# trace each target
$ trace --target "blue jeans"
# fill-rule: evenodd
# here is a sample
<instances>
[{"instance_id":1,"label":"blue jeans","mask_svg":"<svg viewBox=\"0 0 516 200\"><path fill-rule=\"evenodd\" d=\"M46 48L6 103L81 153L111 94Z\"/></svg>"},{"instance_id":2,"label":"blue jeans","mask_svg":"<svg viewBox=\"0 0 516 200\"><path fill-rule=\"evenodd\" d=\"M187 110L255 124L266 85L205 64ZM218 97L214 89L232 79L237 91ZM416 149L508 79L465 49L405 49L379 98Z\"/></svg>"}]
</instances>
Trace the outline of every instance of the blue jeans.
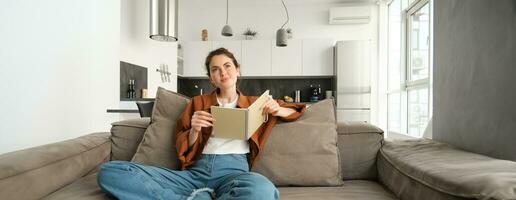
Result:
<instances>
[{"instance_id":1,"label":"blue jeans","mask_svg":"<svg viewBox=\"0 0 516 200\"><path fill-rule=\"evenodd\" d=\"M103 164L97 177L98 183L102 190L122 200L171 199L169 200L198 199L242 199L251 200L255 199L259 200L278 199L280 194L273 184L265 177L259 174L253 172L249 172L247 160L245 154L229 154L223 155L207 154L203 154L201 159L197 161L185 171L172 170L161 167L150 166L124 161L113 161Z\"/></svg>"}]
</instances>

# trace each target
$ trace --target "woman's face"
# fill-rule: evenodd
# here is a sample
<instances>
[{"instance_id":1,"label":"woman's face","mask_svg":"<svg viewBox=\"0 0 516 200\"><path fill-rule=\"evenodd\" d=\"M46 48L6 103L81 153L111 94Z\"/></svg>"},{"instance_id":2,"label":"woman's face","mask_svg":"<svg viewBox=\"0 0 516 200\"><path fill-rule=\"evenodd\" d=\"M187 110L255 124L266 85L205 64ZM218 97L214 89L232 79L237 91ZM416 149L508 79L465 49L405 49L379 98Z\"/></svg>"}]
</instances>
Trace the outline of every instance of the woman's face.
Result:
<instances>
[{"instance_id":1,"label":"woman's face","mask_svg":"<svg viewBox=\"0 0 516 200\"><path fill-rule=\"evenodd\" d=\"M227 89L235 86L237 78L240 74L239 68L236 67L233 62L232 59L223 54L219 55L213 56L211 60L209 65L210 71L210 80L215 87L222 89Z\"/></svg>"}]
</instances>

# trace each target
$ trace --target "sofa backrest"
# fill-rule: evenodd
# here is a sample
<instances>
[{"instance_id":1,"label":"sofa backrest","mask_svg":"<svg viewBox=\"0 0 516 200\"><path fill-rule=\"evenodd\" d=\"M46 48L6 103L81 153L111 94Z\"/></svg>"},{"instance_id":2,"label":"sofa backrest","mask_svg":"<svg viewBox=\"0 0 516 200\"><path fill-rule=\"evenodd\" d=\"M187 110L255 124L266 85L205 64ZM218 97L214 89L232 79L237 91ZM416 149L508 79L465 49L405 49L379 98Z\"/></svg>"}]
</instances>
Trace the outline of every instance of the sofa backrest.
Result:
<instances>
[{"instance_id":1,"label":"sofa backrest","mask_svg":"<svg viewBox=\"0 0 516 200\"><path fill-rule=\"evenodd\" d=\"M346 180L377 180L376 160L377 154L381 146L383 139L383 131L375 126L364 122L341 122L337 124L338 140L338 146L340 153L340 161L343 179ZM149 118L139 118L112 123L111 136L112 145L111 160L131 160L142 138L146 128L150 122Z\"/></svg>"}]
</instances>

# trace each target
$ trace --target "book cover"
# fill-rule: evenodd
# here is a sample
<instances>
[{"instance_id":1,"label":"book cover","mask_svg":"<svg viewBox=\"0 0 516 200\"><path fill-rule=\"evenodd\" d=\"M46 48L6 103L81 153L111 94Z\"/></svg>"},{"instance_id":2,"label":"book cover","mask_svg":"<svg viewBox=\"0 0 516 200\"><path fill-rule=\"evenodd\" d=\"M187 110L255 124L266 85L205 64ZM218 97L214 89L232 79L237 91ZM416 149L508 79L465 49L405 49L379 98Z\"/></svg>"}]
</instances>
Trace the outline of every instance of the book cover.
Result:
<instances>
[{"instance_id":1,"label":"book cover","mask_svg":"<svg viewBox=\"0 0 516 200\"><path fill-rule=\"evenodd\" d=\"M228 138L233 139L248 140L252 135L266 120L266 114L262 114L262 108L266 101L270 99L269 90L267 90L252 104L247 108L226 108L215 106L211 106L211 113L214 119L213 127L214 137L221 138Z\"/></svg>"}]
</instances>

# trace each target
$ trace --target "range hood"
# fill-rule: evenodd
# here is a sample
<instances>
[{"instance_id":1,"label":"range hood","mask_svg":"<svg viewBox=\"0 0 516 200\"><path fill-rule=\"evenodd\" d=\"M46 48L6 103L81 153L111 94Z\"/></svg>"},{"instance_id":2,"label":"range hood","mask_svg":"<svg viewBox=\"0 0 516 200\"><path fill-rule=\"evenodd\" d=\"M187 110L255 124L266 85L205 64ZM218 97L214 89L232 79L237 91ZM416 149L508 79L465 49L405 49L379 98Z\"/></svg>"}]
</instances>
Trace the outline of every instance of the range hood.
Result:
<instances>
[{"instance_id":1,"label":"range hood","mask_svg":"<svg viewBox=\"0 0 516 200\"><path fill-rule=\"evenodd\" d=\"M174 4L170 4L170 0L150 0L150 38L154 40L168 42L174 42L178 40L176 36L175 36L177 28L177 0L172 0Z\"/></svg>"}]
</instances>

